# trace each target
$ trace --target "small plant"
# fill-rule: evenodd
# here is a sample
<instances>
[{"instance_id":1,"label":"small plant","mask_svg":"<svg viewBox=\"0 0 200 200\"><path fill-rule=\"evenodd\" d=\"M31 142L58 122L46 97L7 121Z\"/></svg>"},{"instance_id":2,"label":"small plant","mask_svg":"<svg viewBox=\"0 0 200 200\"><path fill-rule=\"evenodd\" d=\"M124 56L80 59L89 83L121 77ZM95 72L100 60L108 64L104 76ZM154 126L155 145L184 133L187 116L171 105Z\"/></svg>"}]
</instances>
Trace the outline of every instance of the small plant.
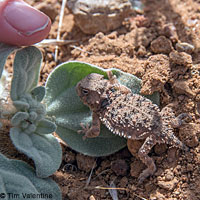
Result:
<instances>
[{"instance_id":1,"label":"small plant","mask_svg":"<svg viewBox=\"0 0 200 200\"><path fill-rule=\"evenodd\" d=\"M27 47L22 49L2 44L0 44L0 58L2 58L0 62L0 76L2 75L3 67L8 56L11 52L17 49L14 61L13 70L13 76L11 84L10 96L11 100L8 102L9 97L7 97L7 102L3 101L0 101L0 118L7 119L7 120L11 119L10 137L12 142L19 151L25 154L34 161L36 170L36 177L33 170L33 168L31 174L26 171L23 163L11 161L11 164L18 166L19 170L21 169L26 178L21 176L20 171L9 171L1 164L0 171L0 181L5 180L0 185L9 183L5 192L11 192L12 187L16 186L16 191L21 191L37 193L41 191L43 192L47 190L54 194L59 193L57 199L61 199L61 194L55 183L48 179L44 180L37 178L38 177L45 178L53 174L59 167L61 163L62 154L61 147L56 138L52 134L56 129L56 125L47 118L45 105L41 102L45 95L45 88L41 86L37 86L42 58L41 52L35 47ZM28 179L34 180L36 184L31 186ZM16 182L12 180L12 176L16 178ZM6 110L4 105L7 104L6 107L11 109ZM0 163L3 162L0 157ZM25 183L26 185L25 189L23 188ZM52 188L56 189L55 193ZM46 183L46 187L42 185ZM16 172L16 175L11 175ZM4 178L1 180L1 175Z\"/></svg>"},{"instance_id":2,"label":"small plant","mask_svg":"<svg viewBox=\"0 0 200 200\"><path fill-rule=\"evenodd\" d=\"M122 138L111 133L107 128L102 125L100 135L96 138L88 138L85 140L82 139L82 134L77 133L78 130L82 129L80 125L81 123L86 124L90 124L92 119L91 114L89 108L82 103L76 93L75 88L76 84L82 79L86 76L91 73L98 73L103 75L107 78L106 70L93 65L81 62L72 62L74 61L62 64L55 69L49 76L46 85L46 95L44 101L47 105L47 112L48 116L54 117L57 128L56 132L71 148L86 155L93 156L104 156L109 155L121 149L126 146L126 140ZM133 93L139 93L141 86L141 80L134 76L116 69L109 69L116 75L119 82L123 84L131 89ZM159 94L155 92L152 96L146 96L151 99L154 103L159 104Z\"/></svg>"},{"instance_id":3,"label":"small plant","mask_svg":"<svg viewBox=\"0 0 200 200\"><path fill-rule=\"evenodd\" d=\"M17 51L14 62L14 72L11 87L11 97L13 104L17 110L17 111L11 119L11 123L14 127L10 129L10 136L14 145L17 149L25 154L34 160L36 166L36 170L37 176L42 177L47 177L53 173L59 168L61 161L61 148L56 138L50 134L56 130L56 125L52 122L46 119L46 110L45 105L41 103L42 100L45 94L45 87L37 87L39 73L42 57L41 52L37 48L33 47L28 47Z\"/></svg>"}]
</instances>

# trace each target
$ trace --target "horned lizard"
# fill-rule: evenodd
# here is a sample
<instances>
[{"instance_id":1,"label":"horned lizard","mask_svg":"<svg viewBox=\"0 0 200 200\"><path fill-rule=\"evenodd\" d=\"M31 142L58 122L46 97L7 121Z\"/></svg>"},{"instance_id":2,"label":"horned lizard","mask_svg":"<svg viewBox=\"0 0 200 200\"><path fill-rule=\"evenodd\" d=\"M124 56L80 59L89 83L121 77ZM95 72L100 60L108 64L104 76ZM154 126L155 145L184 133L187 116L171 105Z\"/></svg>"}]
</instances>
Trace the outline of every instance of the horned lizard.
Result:
<instances>
[{"instance_id":1,"label":"horned lizard","mask_svg":"<svg viewBox=\"0 0 200 200\"><path fill-rule=\"evenodd\" d=\"M125 137L129 140L145 140L138 152L138 155L141 160L147 167L140 175L138 179L139 183L141 183L148 177L154 174L156 170L156 166L152 158L149 157L148 154L153 146L158 143L166 143L185 150L189 150L173 133L173 128L180 126L183 120L182 119L188 115L185 113L181 114L177 117L174 116L173 112L165 109L161 111L157 105L152 103L150 100L138 94L133 94L129 88L119 83L115 76L114 77L110 70L107 74L109 79L105 79L103 75L94 73L90 74L76 84L76 89L78 95L84 104L88 106L92 112L92 123L91 127L82 125L83 130L79 131L85 133L84 138L88 138L97 137L100 132L100 124L101 122L114 134ZM127 144L130 151L129 141Z\"/></svg>"}]
</instances>

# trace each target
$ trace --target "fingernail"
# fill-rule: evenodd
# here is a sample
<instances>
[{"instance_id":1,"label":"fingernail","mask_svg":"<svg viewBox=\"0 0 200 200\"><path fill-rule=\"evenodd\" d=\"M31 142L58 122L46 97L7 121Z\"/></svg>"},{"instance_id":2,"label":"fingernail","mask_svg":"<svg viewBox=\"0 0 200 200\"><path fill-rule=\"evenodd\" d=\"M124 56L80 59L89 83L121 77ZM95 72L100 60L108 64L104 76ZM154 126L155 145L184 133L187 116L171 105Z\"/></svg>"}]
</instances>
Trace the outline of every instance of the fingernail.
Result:
<instances>
[{"instance_id":1,"label":"fingernail","mask_svg":"<svg viewBox=\"0 0 200 200\"><path fill-rule=\"evenodd\" d=\"M30 6L24 2L22 1L9 1L6 6L3 12L3 15L7 23L19 33L25 36L30 36L37 32L44 30L49 24L49 18L45 15L39 11Z\"/></svg>"}]
</instances>

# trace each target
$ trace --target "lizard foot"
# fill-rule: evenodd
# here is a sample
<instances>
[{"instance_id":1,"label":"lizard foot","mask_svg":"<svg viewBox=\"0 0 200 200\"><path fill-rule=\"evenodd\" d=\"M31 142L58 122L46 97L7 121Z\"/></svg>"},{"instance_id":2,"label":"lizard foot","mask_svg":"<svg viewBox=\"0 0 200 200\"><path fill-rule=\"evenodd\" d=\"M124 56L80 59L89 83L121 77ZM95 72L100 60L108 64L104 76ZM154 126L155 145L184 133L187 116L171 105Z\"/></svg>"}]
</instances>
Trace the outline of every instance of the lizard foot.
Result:
<instances>
[{"instance_id":1,"label":"lizard foot","mask_svg":"<svg viewBox=\"0 0 200 200\"><path fill-rule=\"evenodd\" d=\"M85 140L87 138L93 138L98 136L100 131L99 132L99 127L93 126L89 127L91 126L88 124L85 125L81 123L80 125L82 128L82 130L80 130L76 131L80 134L81 133L85 133L84 137L83 135L83 140Z\"/></svg>"},{"instance_id":2,"label":"lizard foot","mask_svg":"<svg viewBox=\"0 0 200 200\"><path fill-rule=\"evenodd\" d=\"M148 168L144 170L143 171L139 176L138 179L138 185L142 184L147 177L148 179L148 177L153 175L156 170L152 171L152 170Z\"/></svg>"},{"instance_id":3,"label":"lizard foot","mask_svg":"<svg viewBox=\"0 0 200 200\"><path fill-rule=\"evenodd\" d=\"M85 125L82 123L80 123L80 125L82 129L77 131L78 134L86 134L83 136L83 140L85 140L87 138L87 134L90 129L90 125L88 123Z\"/></svg>"},{"instance_id":4,"label":"lizard foot","mask_svg":"<svg viewBox=\"0 0 200 200\"><path fill-rule=\"evenodd\" d=\"M90 129L90 125L88 123L85 125L82 123L80 123L80 125L82 129L77 131L78 134L84 133L88 133L86 132Z\"/></svg>"}]
</instances>

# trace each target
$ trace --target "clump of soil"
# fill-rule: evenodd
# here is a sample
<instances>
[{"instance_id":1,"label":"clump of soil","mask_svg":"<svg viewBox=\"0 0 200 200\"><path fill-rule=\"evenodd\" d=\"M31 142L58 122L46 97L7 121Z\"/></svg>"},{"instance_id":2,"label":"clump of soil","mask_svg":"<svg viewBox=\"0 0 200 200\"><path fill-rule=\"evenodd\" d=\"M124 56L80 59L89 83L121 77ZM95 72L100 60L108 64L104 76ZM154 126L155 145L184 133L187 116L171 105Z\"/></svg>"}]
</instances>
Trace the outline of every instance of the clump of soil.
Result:
<instances>
[{"instance_id":1,"label":"clump of soil","mask_svg":"<svg viewBox=\"0 0 200 200\"><path fill-rule=\"evenodd\" d=\"M141 197L152 200L196 200L200 199L200 194L199 190L200 186L200 147L199 143L200 133L200 112L199 108L200 94L200 58L199 54L200 46L200 29L198 28L200 24L200 13L198 1L185 0L171 0L167 1L163 0L144 0L144 13L132 15L126 19L121 27L110 33L98 33L95 35L86 35L75 25L72 14L66 9L61 34L61 39L76 40L76 43L63 46L59 49L58 63L54 61L54 57L55 47L51 46L42 49L44 57L44 60L40 78L41 84L44 84L49 74L57 64L69 60L77 60L86 62L97 65L104 68L110 68L114 67L135 75L143 80L141 94L151 94L156 91L159 91L161 95L161 108L168 105L172 107L176 115L183 113L188 113L191 117L191 121L187 122L180 129L176 129L175 133L186 145L190 147L190 151L186 153L173 147L166 145L156 145L150 154L156 162L157 170L155 174L138 187L137 183L137 179L140 173L145 167L143 163L137 158L137 154L133 157L126 148L115 154L107 157L95 158L84 156L72 150L67 146L63 146L63 161L61 167L53 176L54 180L59 184L63 194L63 199L71 199L75 200L90 199L112 199L107 189L100 189L96 186L108 187L113 181L117 188L122 188L117 190L119 199L123 200L132 199L141 199ZM52 17L54 20L49 38L56 38L56 32L58 25L58 16ZM51 8L54 7L60 9L60 1L51 1L46 0L42 8L44 11L44 5L51 4ZM32 0L31 4L35 6L39 6L39 2ZM135 148L139 144L135 142ZM124 166L124 171L120 166Z\"/></svg>"}]
</instances>

